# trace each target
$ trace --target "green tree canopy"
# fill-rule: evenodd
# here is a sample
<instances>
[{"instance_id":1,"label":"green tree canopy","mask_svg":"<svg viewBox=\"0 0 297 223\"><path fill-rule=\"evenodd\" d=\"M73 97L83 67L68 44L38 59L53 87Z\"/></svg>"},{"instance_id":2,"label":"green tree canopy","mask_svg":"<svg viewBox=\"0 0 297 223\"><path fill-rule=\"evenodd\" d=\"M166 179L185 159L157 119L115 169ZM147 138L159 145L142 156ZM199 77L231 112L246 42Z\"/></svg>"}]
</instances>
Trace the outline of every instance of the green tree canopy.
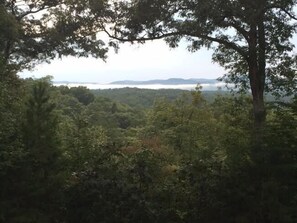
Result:
<instances>
[{"instance_id":1,"label":"green tree canopy","mask_svg":"<svg viewBox=\"0 0 297 223\"><path fill-rule=\"evenodd\" d=\"M48 0L25 0L21 1L9 0L0 0L0 63L7 65L17 70L25 68L29 68L40 62L48 62L52 59L58 56L69 55L83 57L91 56L104 59L106 56L107 48L105 44L102 40L96 38L96 34L101 31L100 24L104 23L112 14L109 10L108 2L104 0L95 1L79 0L68 0L64 1Z\"/></svg>"}]
</instances>

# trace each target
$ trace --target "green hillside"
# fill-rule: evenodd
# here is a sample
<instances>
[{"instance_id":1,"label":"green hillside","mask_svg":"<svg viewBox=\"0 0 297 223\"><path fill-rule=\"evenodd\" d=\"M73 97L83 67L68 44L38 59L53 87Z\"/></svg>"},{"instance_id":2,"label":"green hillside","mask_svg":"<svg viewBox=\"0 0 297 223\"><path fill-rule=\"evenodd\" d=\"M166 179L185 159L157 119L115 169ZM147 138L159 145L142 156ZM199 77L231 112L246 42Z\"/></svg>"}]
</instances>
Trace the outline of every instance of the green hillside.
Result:
<instances>
[{"instance_id":1,"label":"green hillside","mask_svg":"<svg viewBox=\"0 0 297 223\"><path fill-rule=\"evenodd\" d=\"M172 102L184 94L191 94L191 91L175 89L164 89L154 90L150 89L128 88L123 88L119 89L91 90L95 95L105 97L122 103L127 104L132 107L141 108L147 108L152 107L155 101L160 98L165 98ZM208 102L212 102L216 96L220 94L223 95L229 95L230 93L223 91L203 91L202 93L204 97Z\"/></svg>"}]
</instances>

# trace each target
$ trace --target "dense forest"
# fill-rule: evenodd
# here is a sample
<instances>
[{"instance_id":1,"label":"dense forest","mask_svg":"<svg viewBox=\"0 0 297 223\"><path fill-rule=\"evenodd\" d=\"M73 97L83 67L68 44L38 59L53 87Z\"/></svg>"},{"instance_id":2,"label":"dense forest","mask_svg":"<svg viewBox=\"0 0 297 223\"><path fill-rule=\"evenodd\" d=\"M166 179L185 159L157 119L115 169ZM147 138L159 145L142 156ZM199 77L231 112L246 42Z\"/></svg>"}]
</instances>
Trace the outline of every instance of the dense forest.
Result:
<instances>
[{"instance_id":1,"label":"dense forest","mask_svg":"<svg viewBox=\"0 0 297 223\"><path fill-rule=\"evenodd\" d=\"M1 145L0 156L1 160L0 177L1 194L0 211L1 222L292 222L296 222L297 150L297 99L286 103L270 103L261 148L254 146L252 127L253 121L251 98L245 95L226 96L219 94L209 103L198 89L194 91L182 92L169 98L151 95L154 104L146 108L135 107L100 96L95 96L93 92L83 87L71 88L63 86L53 87L49 78L21 80L17 78L13 81L1 81L1 125L0 133ZM142 90L137 90L141 97Z\"/></svg>"},{"instance_id":2,"label":"dense forest","mask_svg":"<svg viewBox=\"0 0 297 223\"><path fill-rule=\"evenodd\" d=\"M297 223L297 57L294 53L293 35L297 30L295 12L296 0L131 0L127 1L91 0L67 0L63 1L41 0L0 0L0 223L112 223L116 222L131 223L191 223L195 222L208 223ZM69 88L65 86L53 86L50 76L39 79L22 79L18 75L23 69L32 69L36 64L64 56L91 57L106 59L109 47L117 50L122 42L142 43L163 38L171 48L177 47L181 40L187 41L189 51L194 52L202 47L213 48L213 60L226 69L226 75L220 79L234 85L233 93L216 92L209 97L201 92L199 84L195 91L152 91L137 89L124 89L116 91L92 91L83 87ZM100 32L106 34L111 38L106 43L98 37ZM266 94L274 95L273 101L265 99Z\"/></svg>"},{"instance_id":3,"label":"dense forest","mask_svg":"<svg viewBox=\"0 0 297 223\"><path fill-rule=\"evenodd\" d=\"M180 95L188 93L188 90L172 89L160 89L156 90L150 89L141 89L140 85L139 88L132 88L126 87L128 88L110 89L103 89L91 90L95 95L105 97L115 101L123 103L135 108L149 108L153 106L155 102L158 98L164 98L170 101L176 100ZM218 95L227 97L233 95L229 92L220 90L216 91L204 91L201 87L203 97L209 102L213 102ZM268 100L273 100L272 96L267 96ZM198 84L200 83L195 83Z\"/></svg>"}]
</instances>

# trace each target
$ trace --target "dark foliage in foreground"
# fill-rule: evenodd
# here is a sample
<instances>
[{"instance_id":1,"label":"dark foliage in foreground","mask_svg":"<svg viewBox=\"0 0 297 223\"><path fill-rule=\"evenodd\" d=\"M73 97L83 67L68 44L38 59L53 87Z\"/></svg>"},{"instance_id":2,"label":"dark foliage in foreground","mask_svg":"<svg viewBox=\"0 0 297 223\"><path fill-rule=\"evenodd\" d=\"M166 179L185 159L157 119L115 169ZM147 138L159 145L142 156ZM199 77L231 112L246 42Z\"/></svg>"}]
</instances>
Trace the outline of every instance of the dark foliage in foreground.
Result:
<instances>
[{"instance_id":1,"label":"dark foliage in foreground","mask_svg":"<svg viewBox=\"0 0 297 223\"><path fill-rule=\"evenodd\" d=\"M133 107L99 96L94 96L88 89L78 88L53 87L47 78L38 81L14 79L1 82L0 173L0 222L149 222L270 222L296 222L297 196L296 192L297 180L297 132L296 99L286 103L270 104L261 144L254 145L251 99L247 96L225 97L219 94L212 102L208 102L199 91L185 93L173 100L151 96L155 101L153 106L148 108Z\"/></svg>"}]
</instances>

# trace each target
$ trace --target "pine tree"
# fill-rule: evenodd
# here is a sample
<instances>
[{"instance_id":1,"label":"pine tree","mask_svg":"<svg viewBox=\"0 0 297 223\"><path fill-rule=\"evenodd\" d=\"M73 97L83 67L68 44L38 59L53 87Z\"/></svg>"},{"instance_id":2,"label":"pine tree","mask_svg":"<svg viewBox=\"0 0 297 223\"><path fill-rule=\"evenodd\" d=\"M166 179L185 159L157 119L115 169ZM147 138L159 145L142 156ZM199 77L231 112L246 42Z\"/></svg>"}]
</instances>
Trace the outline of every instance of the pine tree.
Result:
<instances>
[{"instance_id":1,"label":"pine tree","mask_svg":"<svg viewBox=\"0 0 297 223\"><path fill-rule=\"evenodd\" d=\"M24 222L53 222L56 217L57 211L59 207L59 201L61 185L60 163L61 157L61 153L59 149L59 143L57 131L58 122L54 111L55 107L50 98L50 84L45 81L37 81L33 86L31 94L28 98L26 116L23 128L24 132L24 139L25 149L27 153L27 158L25 164L25 169L26 169L24 181L24 202L22 207L24 210L19 210L27 220Z\"/></svg>"}]
</instances>

